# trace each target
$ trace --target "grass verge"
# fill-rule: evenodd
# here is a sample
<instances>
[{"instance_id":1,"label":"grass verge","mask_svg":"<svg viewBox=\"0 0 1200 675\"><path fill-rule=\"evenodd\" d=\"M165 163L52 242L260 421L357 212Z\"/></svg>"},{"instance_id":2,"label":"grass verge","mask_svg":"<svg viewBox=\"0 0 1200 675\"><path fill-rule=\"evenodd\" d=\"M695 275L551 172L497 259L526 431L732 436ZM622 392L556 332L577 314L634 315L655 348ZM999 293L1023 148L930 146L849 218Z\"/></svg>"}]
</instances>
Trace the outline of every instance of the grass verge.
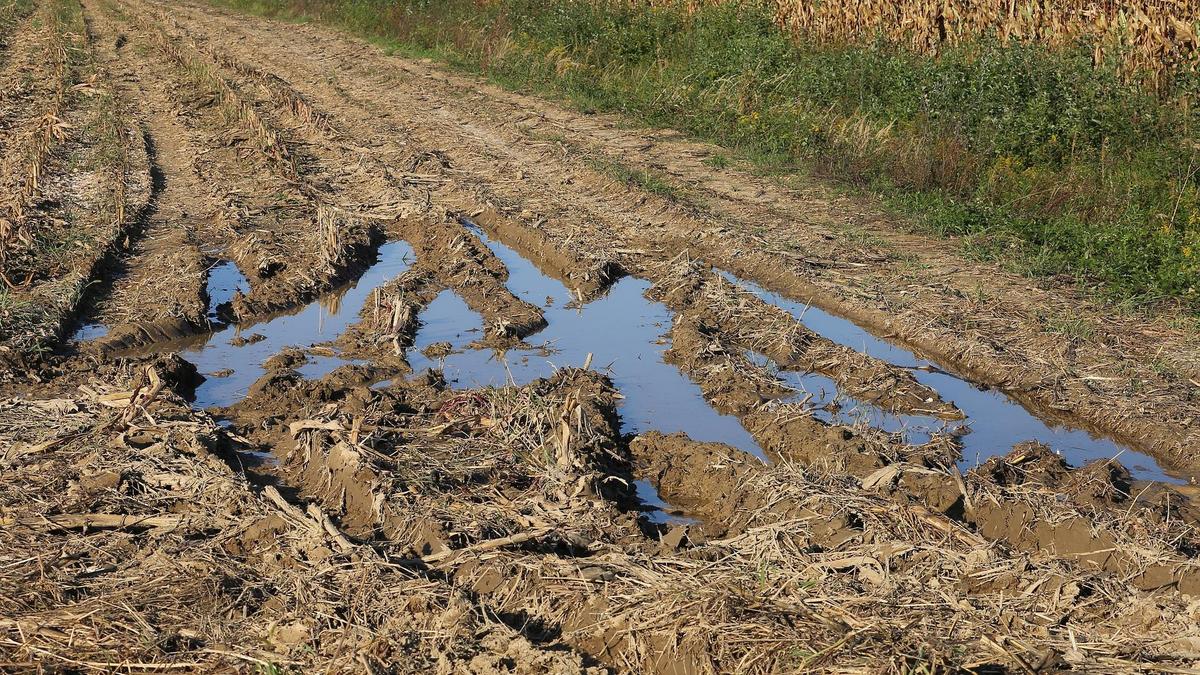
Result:
<instances>
[{"instance_id":1,"label":"grass verge","mask_svg":"<svg viewBox=\"0 0 1200 675\"><path fill-rule=\"evenodd\" d=\"M767 5L751 1L687 11L673 4L654 8L612 0L501 0L483 5L467 0L214 0L218 4L263 15L329 23L410 56L433 57L506 86L559 97L586 111L619 111L651 126L670 126L722 145L769 171L819 173L874 191L924 231L963 239L969 253L1034 276L1064 275L1130 307L1173 305L1200 312L1200 165L1191 102L1200 88L1195 77L1180 74L1166 94L1152 94L1122 76L1115 60L1094 65L1089 45L1058 49L985 40L945 50L934 59L884 43L830 47L787 35L774 25Z\"/></svg>"}]
</instances>

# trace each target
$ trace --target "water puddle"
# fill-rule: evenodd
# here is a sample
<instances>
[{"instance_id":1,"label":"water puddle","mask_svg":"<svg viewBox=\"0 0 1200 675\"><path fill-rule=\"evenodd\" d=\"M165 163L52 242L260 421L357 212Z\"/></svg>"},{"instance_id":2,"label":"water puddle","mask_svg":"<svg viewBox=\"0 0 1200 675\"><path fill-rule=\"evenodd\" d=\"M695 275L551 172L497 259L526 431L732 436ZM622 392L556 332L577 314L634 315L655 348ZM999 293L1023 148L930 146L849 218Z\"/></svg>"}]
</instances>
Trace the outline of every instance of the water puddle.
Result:
<instances>
[{"instance_id":1,"label":"water puddle","mask_svg":"<svg viewBox=\"0 0 1200 675\"><path fill-rule=\"evenodd\" d=\"M229 323L232 319L230 304L238 292L248 293L250 289L249 282L233 261L222 260L207 270L206 289L209 300L206 318L211 325L223 325ZM79 344L103 338L109 333L109 328L102 323L94 322L87 322L79 325L68 338L69 342Z\"/></svg>"},{"instance_id":2,"label":"water puddle","mask_svg":"<svg viewBox=\"0 0 1200 675\"><path fill-rule=\"evenodd\" d=\"M249 388L265 371L261 364L287 347L306 347L333 339L358 320L358 314L373 290L406 270L412 262L412 249L406 242L396 241L381 245L376 260L356 281L330 293L294 312L279 315L255 324L226 324L207 336L203 343L181 349L179 355L193 364L208 379L196 389L195 405L200 408L232 405L245 396ZM241 288L244 278L233 263L228 263L234 270L224 269L215 282L210 274L210 312L218 309ZM359 362L344 358L331 350L331 355L308 355L308 361L297 370L308 378L320 377L341 366Z\"/></svg>"},{"instance_id":3,"label":"water puddle","mask_svg":"<svg viewBox=\"0 0 1200 675\"><path fill-rule=\"evenodd\" d=\"M849 426L868 426L897 437L904 443L918 445L930 442L935 436L949 434L959 435L963 426L961 422L950 423L931 416L900 414L889 412L875 405L857 400L843 393L832 379L822 375L780 369L777 364L766 356L755 352L747 351L743 354L749 361L766 370L796 392L793 396L779 400L788 403L800 403L810 410L815 418L829 424Z\"/></svg>"},{"instance_id":4,"label":"water puddle","mask_svg":"<svg viewBox=\"0 0 1200 675\"><path fill-rule=\"evenodd\" d=\"M591 367L607 373L623 397L618 406L623 433L640 433L653 430L664 433L683 432L696 441L723 442L765 460L765 455L736 417L720 414L706 403L699 387L662 357L669 344L665 337L673 317L667 307L644 297L651 284L629 276L616 282L605 295L580 307L567 286L547 275L508 246L494 240L474 225L466 226L507 266L509 292L543 309L548 326L527 341L535 344L533 349L500 352L471 346L482 333L483 320L456 295L444 291L421 313L421 325L407 359L415 372L439 367L450 386L461 389L488 386L522 385L538 378L549 377L560 367L584 365L591 357ZM654 524L686 524L695 523L662 500L648 480L634 483L648 521Z\"/></svg>"},{"instance_id":5,"label":"water puddle","mask_svg":"<svg viewBox=\"0 0 1200 675\"><path fill-rule=\"evenodd\" d=\"M106 325L96 322L88 322L80 325L71 335L68 340L70 343L82 343L101 338L105 336L109 333L109 329Z\"/></svg>"},{"instance_id":6,"label":"water puddle","mask_svg":"<svg viewBox=\"0 0 1200 675\"><path fill-rule=\"evenodd\" d=\"M502 243L493 240L476 227L469 228L504 263L509 272L508 289L526 301L543 306L548 326L529 341L542 343L539 349L498 352L470 347L483 321L459 299L441 294L421 316L422 322L408 360L415 371L441 367L448 383L454 388L518 385L552 375L559 367L582 366L591 354L593 368L607 373L624 398L618 408L624 433L639 433L654 430L664 433L685 432L696 441L723 442L765 459L763 452L735 416L721 415L707 404L698 386L662 358L669 344L663 337L670 327L673 314L663 305L645 298L650 283L627 276L613 285L607 294L578 308L569 289ZM441 342L449 342L454 352L442 357L430 358L424 352Z\"/></svg>"},{"instance_id":7,"label":"water puddle","mask_svg":"<svg viewBox=\"0 0 1200 675\"><path fill-rule=\"evenodd\" d=\"M634 484L637 496L644 506L643 516L652 524L661 525L683 525L700 524L699 520L689 517L661 499L653 485L647 480L636 480Z\"/></svg>"},{"instance_id":8,"label":"water puddle","mask_svg":"<svg viewBox=\"0 0 1200 675\"><path fill-rule=\"evenodd\" d=\"M437 360L421 354L433 345L449 345L449 348L456 351L465 349L474 341L484 336L484 321L482 316L470 309L460 297L452 291L446 290L439 293L420 314L421 325L415 337L415 345L418 352L410 355L408 360L415 371L437 366L432 363ZM448 380L452 376L447 374Z\"/></svg>"},{"instance_id":9,"label":"water puddle","mask_svg":"<svg viewBox=\"0 0 1200 675\"><path fill-rule=\"evenodd\" d=\"M249 293L250 289L249 283L236 264L231 261L225 260L215 265L209 270L207 280L207 293L209 300L207 318L210 323L217 325L228 323L232 320L232 302L236 295Z\"/></svg>"},{"instance_id":10,"label":"water puddle","mask_svg":"<svg viewBox=\"0 0 1200 675\"><path fill-rule=\"evenodd\" d=\"M909 350L878 338L855 323L799 302L790 300L725 271L718 271L724 278L769 303L783 308L810 329L835 342L911 371L915 379L939 392L945 401L953 401L966 416L966 434L959 438L963 444L963 469L973 467L994 456L1006 454L1017 443L1030 440L1040 441L1059 453L1073 466L1081 466L1096 459L1117 458L1138 478L1176 483L1180 481L1167 475L1152 457L1135 451L1109 438L1094 435L1084 430L1045 422L999 390L983 388L942 370L937 364L919 357Z\"/></svg>"}]
</instances>

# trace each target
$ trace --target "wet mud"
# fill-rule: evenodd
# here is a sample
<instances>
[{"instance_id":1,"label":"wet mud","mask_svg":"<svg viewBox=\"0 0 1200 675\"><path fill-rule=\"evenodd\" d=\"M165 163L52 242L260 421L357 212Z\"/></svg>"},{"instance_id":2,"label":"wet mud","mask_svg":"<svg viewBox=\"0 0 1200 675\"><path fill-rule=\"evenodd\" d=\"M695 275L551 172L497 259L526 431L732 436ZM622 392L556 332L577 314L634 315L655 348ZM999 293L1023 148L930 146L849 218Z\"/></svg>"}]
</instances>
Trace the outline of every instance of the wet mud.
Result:
<instances>
[{"instance_id":1,"label":"wet mud","mask_svg":"<svg viewBox=\"0 0 1200 675\"><path fill-rule=\"evenodd\" d=\"M996 317L1020 288L997 276L995 305L973 307L993 333L922 334L913 326L952 326L959 300L927 304L945 313L923 324L908 298L939 299L937 285L899 279L887 255L855 248L829 230L835 202L815 187L793 192L749 174L731 183L701 161L707 150L664 131L634 131L387 54L318 27L285 25L192 3L85 0L75 32L108 96L63 100L74 118L119 119L110 137L128 140L121 163L94 166L95 191L69 190L93 126L77 126L47 163L46 207L21 214L98 213L78 222L99 244L66 264L23 249L3 270L29 276L30 298L67 270L54 311L0 326L7 369L0 388L0 661L13 670L141 668L208 671L673 673L877 671L1031 672L1185 670L1200 662L1200 546L1193 532L1200 516L1185 454L1189 400L1183 380L1151 380L1134 333L1104 348L1073 342L1040 361ZM610 155L708 192L706 207L665 199L596 169ZM39 72L48 27L19 26L0 79ZM52 77L0 106L6 129L34 128L36 103L52 100ZM896 233L947 287L960 281L939 256ZM1110 368L1122 364L1142 384L1118 392ZM865 298L896 310L890 325ZM829 312L801 300L822 290ZM1146 440L1155 421L1169 441ZM1047 309L1067 300L1036 294Z\"/></svg>"}]
</instances>

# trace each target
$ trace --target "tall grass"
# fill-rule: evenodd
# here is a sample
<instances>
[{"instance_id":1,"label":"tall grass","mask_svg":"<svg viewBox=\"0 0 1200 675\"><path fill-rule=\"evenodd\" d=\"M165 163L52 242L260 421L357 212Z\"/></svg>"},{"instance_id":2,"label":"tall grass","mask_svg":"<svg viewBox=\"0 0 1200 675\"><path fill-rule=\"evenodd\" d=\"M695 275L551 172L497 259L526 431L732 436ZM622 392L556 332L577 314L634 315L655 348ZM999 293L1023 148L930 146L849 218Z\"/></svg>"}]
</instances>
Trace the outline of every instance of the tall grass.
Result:
<instances>
[{"instance_id":1,"label":"tall grass","mask_svg":"<svg viewBox=\"0 0 1200 675\"><path fill-rule=\"evenodd\" d=\"M259 13L326 21L408 53L428 55L485 75L502 84L559 96L586 110L620 111L651 125L668 125L724 145L770 169L815 171L877 191L926 231L963 238L972 253L1006 262L1029 274L1065 275L1132 305L1177 304L1200 311L1200 163L1191 102L1200 89L1194 75L1175 73L1169 89L1148 89L1130 76L1118 54L1097 64L1094 46L1083 42L1054 46L982 38L946 46L935 56L921 54L882 38L863 46L812 40L779 29L769 0L707 5L693 11L673 3L653 5L617 0L498 0L484 4L456 0L214 0Z\"/></svg>"}]
</instances>

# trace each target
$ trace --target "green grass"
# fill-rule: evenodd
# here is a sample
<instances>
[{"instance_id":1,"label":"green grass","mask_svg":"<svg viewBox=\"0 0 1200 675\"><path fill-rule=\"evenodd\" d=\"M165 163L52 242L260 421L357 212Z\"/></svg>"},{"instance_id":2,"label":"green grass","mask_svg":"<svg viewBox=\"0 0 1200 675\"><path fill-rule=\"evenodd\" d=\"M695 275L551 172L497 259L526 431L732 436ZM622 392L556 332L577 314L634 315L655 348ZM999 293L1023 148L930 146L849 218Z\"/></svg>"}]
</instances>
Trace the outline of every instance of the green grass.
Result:
<instances>
[{"instance_id":1,"label":"green grass","mask_svg":"<svg viewBox=\"0 0 1200 675\"><path fill-rule=\"evenodd\" d=\"M718 170L727 168L730 164L730 160L728 156L723 154L714 154L702 160L704 164Z\"/></svg>"},{"instance_id":2,"label":"green grass","mask_svg":"<svg viewBox=\"0 0 1200 675\"><path fill-rule=\"evenodd\" d=\"M586 163L596 170L630 186L636 187L661 197L674 201L683 201L684 197L683 191L669 182L660 175L638 169L602 156L590 155L585 155L584 159Z\"/></svg>"},{"instance_id":3,"label":"green grass","mask_svg":"<svg viewBox=\"0 0 1200 675\"><path fill-rule=\"evenodd\" d=\"M604 0L501 0L481 6L467 0L213 0L238 9L296 20L317 20L336 25L406 55L432 57L510 87L558 97L585 111L616 111L652 126L669 126L727 147L730 156L750 160L764 173L812 172L876 193L923 231L961 239L969 253L1030 275L1065 275L1132 308L1169 304L1200 312L1200 168L1192 109L1178 102L1197 98L1199 76L1181 73L1164 99L1122 79L1113 63L1094 66L1088 45L1053 51L1036 45L1003 45L988 40L947 50L934 59L885 44L826 47L787 37L774 27L768 9L750 0L688 14L674 7L652 9ZM623 179L669 196L671 187L629 176ZM707 163L720 170L729 160L721 154Z\"/></svg>"},{"instance_id":4,"label":"green grass","mask_svg":"<svg viewBox=\"0 0 1200 675\"><path fill-rule=\"evenodd\" d=\"M1095 336L1095 328L1085 317L1074 315L1066 315L1062 316L1051 316L1044 319L1045 328L1046 332L1056 333L1071 339L1090 340Z\"/></svg>"}]
</instances>

